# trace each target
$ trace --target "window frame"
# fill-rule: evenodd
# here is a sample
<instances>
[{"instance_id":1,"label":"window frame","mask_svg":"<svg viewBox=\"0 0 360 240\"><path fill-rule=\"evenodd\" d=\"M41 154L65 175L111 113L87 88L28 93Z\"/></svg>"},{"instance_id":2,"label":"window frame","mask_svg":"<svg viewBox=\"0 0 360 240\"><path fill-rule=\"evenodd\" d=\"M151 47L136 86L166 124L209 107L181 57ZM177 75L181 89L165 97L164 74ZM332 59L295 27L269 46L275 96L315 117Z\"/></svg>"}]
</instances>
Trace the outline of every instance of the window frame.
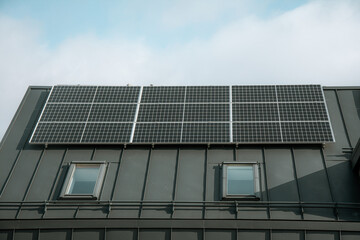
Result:
<instances>
[{"instance_id":1,"label":"window frame","mask_svg":"<svg viewBox=\"0 0 360 240\"><path fill-rule=\"evenodd\" d=\"M68 170L66 176L65 180L63 184L60 196L61 199L98 199L104 181L107 164L103 161L90 161L92 162L84 161L74 161L72 162L71 162ZM82 165L98 165L99 167L99 171L94 188L93 193L91 194L69 194L68 192L70 188L77 166L81 166Z\"/></svg>"},{"instance_id":2,"label":"window frame","mask_svg":"<svg viewBox=\"0 0 360 240\"><path fill-rule=\"evenodd\" d=\"M221 194L221 198L224 200L260 200L260 193L261 189L260 184L260 164L257 162L223 162L221 165L221 187L222 185ZM249 194L228 194L228 184L227 171L229 167L234 166L235 166L237 167L242 166L252 166L253 170L254 191L255 195Z\"/></svg>"}]
</instances>

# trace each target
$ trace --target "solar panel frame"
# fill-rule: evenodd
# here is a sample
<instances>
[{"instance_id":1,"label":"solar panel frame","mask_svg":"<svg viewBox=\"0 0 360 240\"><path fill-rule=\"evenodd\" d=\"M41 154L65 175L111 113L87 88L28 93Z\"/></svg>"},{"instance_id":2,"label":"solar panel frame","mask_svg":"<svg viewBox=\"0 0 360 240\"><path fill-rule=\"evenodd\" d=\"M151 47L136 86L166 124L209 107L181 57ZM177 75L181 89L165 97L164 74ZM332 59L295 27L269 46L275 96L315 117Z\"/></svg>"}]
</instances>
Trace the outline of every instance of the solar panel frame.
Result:
<instances>
[{"instance_id":1,"label":"solar panel frame","mask_svg":"<svg viewBox=\"0 0 360 240\"><path fill-rule=\"evenodd\" d=\"M29 143L79 144L154 143L298 143L319 143L335 141L323 90L320 85L271 85L257 86L182 86L138 87L80 86L54 86L49 95L30 139Z\"/></svg>"}]
</instances>

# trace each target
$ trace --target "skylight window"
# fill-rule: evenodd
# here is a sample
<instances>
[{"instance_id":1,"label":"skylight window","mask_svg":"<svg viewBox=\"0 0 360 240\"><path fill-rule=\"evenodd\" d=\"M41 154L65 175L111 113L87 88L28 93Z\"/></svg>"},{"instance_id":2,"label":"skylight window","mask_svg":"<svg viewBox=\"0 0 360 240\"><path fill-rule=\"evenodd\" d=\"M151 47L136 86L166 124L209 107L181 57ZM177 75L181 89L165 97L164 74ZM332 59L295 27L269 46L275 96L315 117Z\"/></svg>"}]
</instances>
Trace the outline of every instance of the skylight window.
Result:
<instances>
[{"instance_id":1,"label":"skylight window","mask_svg":"<svg viewBox=\"0 0 360 240\"><path fill-rule=\"evenodd\" d=\"M105 164L97 162L89 162L85 163L72 163L70 166L61 194L61 198L87 198L98 199L103 180L105 172Z\"/></svg>"}]
</instances>

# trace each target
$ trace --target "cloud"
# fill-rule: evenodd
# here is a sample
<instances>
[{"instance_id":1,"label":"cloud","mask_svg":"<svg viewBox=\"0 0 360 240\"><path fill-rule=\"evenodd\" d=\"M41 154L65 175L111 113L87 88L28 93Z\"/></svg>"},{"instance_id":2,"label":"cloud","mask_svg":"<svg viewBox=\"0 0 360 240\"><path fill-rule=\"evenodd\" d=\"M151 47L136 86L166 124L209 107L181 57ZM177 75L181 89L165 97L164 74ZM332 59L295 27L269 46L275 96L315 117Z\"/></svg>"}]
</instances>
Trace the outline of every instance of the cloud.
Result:
<instances>
[{"instance_id":1,"label":"cloud","mask_svg":"<svg viewBox=\"0 0 360 240\"><path fill-rule=\"evenodd\" d=\"M129 83L133 85L190 85L273 84L319 83L325 85L359 85L360 73L360 13L360 5L353 2L328 2L316 1L267 19L261 19L254 16L242 17L222 27L207 40L195 39L183 44L178 44L162 49L153 48L142 40L134 41L122 37L100 38L94 35L83 35L68 39L54 49L48 48L41 40L41 32L35 22L19 21L4 16L0 16L0 36L7 36L0 38L0 87L2 91L0 98L0 136L3 135L28 85L85 84L124 85Z\"/></svg>"}]
</instances>

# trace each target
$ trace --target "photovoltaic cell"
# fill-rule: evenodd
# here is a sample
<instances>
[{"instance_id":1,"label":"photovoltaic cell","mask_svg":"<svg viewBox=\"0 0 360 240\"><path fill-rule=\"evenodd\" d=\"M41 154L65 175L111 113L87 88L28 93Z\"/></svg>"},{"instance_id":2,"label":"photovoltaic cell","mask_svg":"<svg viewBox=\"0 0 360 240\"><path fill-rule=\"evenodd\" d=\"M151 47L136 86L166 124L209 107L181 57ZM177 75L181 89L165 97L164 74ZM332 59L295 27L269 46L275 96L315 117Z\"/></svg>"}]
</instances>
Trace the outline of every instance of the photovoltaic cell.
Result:
<instances>
[{"instance_id":1,"label":"photovoltaic cell","mask_svg":"<svg viewBox=\"0 0 360 240\"><path fill-rule=\"evenodd\" d=\"M230 110L229 104L186 104L185 107L184 121L186 122L197 121L229 121L230 119L229 112L229 108Z\"/></svg>"},{"instance_id":2,"label":"photovoltaic cell","mask_svg":"<svg viewBox=\"0 0 360 240\"><path fill-rule=\"evenodd\" d=\"M185 87L173 86L175 87L165 86L153 87L155 86L151 87L144 87L143 89L141 103L183 103L185 100Z\"/></svg>"},{"instance_id":3,"label":"photovoltaic cell","mask_svg":"<svg viewBox=\"0 0 360 240\"><path fill-rule=\"evenodd\" d=\"M280 103L279 105L280 117L282 121L327 121L328 119L326 108L324 103Z\"/></svg>"},{"instance_id":4,"label":"photovoltaic cell","mask_svg":"<svg viewBox=\"0 0 360 240\"><path fill-rule=\"evenodd\" d=\"M260 86L253 85L251 86L232 86L232 102L276 102L276 91L275 86L266 85Z\"/></svg>"},{"instance_id":5,"label":"photovoltaic cell","mask_svg":"<svg viewBox=\"0 0 360 240\"><path fill-rule=\"evenodd\" d=\"M32 143L79 143L86 123L39 123L35 132L32 139Z\"/></svg>"},{"instance_id":6,"label":"photovoltaic cell","mask_svg":"<svg viewBox=\"0 0 360 240\"><path fill-rule=\"evenodd\" d=\"M96 93L95 99L94 103L137 103L139 95L140 87L124 86L99 86Z\"/></svg>"},{"instance_id":7,"label":"photovoltaic cell","mask_svg":"<svg viewBox=\"0 0 360 240\"><path fill-rule=\"evenodd\" d=\"M283 122L282 125L283 140L286 142L329 142L333 141L331 132L331 128L328 122Z\"/></svg>"},{"instance_id":8,"label":"photovoltaic cell","mask_svg":"<svg viewBox=\"0 0 360 240\"><path fill-rule=\"evenodd\" d=\"M188 86L186 89L186 103L206 103L229 102L229 86Z\"/></svg>"},{"instance_id":9,"label":"photovoltaic cell","mask_svg":"<svg viewBox=\"0 0 360 240\"><path fill-rule=\"evenodd\" d=\"M279 119L278 109L276 103L265 103L239 104L235 104L235 102L232 106L233 116L233 121L278 121Z\"/></svg>"},{"instance_id":10,"label":"photovoltaic cell","mask_svg":"<svg viewBox=\"0 0 360 240\"><path fill-rule=\"evenodd\" d=\"M88 123L85 130L84 135L81 142L84 143L125 143L129 142L131 132L132 128L132 123Z\"/></svg>"},{"instance_id":11,"label":"photovoltaic cell","mask_svg":"<svg viewBox=\"0 0 360 240\"><path fill-rule=\"evenodd\" d=\"M90 110L91 104L48 104L44 111L40 121L47 122L45 121L71 122L82 122L86 121L87 118Z\"/></svg>"},{"instance_id":12,"label":"photovoltaic cell","mask_svg":"<svg viewBox=\"0 0 360 240\"><path fill-rule=\"evenodd\" d=\"M88 122L89 121L92 122L133 122L137 105L135 104L94 104L92 107Z\"/></svg>"},{"instance_id":13,"label":"photovoltaic cell","mask_svg":"<svg viewBox=\"0 0 360 240\"><path fill-rule=\"evenodd\" d=\"M312 101L324 101L321 86L319 85L278 85L277 88L278 101L281 102Z\"/></svg>"},{"instance_id":14,"label":"photovoltaic cell","mask_svg":"<svg viewBox=\"0 0 360 240\"><path fill-rule=\"evenodd\" d=\"M250 143L281 142L281 138L280 125L279 123L263 123L233 123L233 141L240 143Z\"/></svg>"},{"instance_id":15,"label":"photovoltaic cell","mask_svg":"<svg viewBox=\"0 0 360 240\"><path fill-rule=\"evenodd\" d=\"M181 122L183 117L183 111L184 105L182 104L141 104L140 107L137 119L137 122Z\"/></svg>"},{"instance_id":16,"label":"photovoltaic cell","mask_svg":"<svg viewBox=\"0 0 360 240\"><path fill-rule=\"evenodd\" d=\"M74 103L91 103L93 100L96 90L97 86L54 86L50 97L48 101L49 102L55 102Z\"/></svg>"},{"instance_id":17,"label":"photovoltaic cell","mask_svg":"<svg viewBox=\"0 0 360 240\"><path fill-rule=\"evenodd\" d=\"M133 142L142 143L163 143L180 142L181 134L181 123L137 123L136 126Z\"/></svg>"},{"instance_id":18,"label":"photovoltaic cell","mask_svg":"<svg viewBox=\"0 0 360 240\"><path fill-rule=\"evenodd\" d=\"M229 142L229 123L184 123L183 126L182 142L184 143L188 142L189 143L208 143L223 142L221 143Z\"/></svg>"}]
</instances>

